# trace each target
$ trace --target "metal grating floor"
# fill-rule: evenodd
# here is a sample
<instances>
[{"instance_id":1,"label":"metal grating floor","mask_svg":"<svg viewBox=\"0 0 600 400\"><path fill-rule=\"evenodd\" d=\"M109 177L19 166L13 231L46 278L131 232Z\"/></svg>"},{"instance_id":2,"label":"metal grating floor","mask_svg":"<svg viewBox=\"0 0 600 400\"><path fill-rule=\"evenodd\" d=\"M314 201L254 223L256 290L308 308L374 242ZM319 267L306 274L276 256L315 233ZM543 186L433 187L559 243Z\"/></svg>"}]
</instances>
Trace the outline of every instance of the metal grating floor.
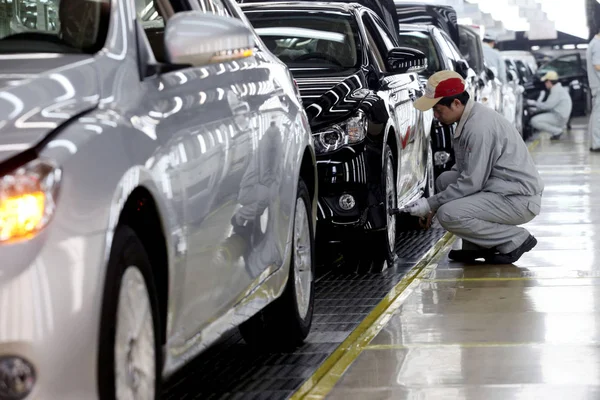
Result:
<instances>
[{"instance_id":1,"label":"metal grating floor","mask_svg":"<svg viewBox=\"0 0 600 400\"><path fill-rule=\"evenodd\" d=\"M197 358L171 378L166 384L161 398L165 400L202 399L287 399L310 377L327 357L337 348L365 317L420 259L446 232L436 225L426 231L409 231L399 233L397 252L399 258L397 264L381 273L359 274L345 269L343 264L328 271L316 280L315 313L311 332L305 344L292 353L254 353L244 342L236 331Z\"/></svg>"}]
</instances>

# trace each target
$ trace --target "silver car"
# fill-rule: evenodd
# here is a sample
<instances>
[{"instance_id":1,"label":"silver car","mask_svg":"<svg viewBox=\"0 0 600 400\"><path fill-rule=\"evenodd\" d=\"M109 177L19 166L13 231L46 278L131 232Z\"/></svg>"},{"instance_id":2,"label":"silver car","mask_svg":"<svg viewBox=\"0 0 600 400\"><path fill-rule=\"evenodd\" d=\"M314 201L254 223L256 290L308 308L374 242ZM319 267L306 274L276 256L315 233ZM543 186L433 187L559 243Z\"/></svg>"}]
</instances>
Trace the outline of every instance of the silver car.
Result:
<instances>
[{"instance_id":1,"label":"silver car","mask_svg":"<svg viewBox=\"0 0 600 400\"><path fill-rule=\"evenodd\" d=\"M229 0L52 0L43 4L15 1L18 12L4 13L0 43L0 399L157 399L162 381L227 332L239 326L245 340L255 346L290 347L301 343L310 330L313 311L314 260L313 229L316 217L316 161L308 122L296 87L286 67L266 50L235 3Z\"/></svg>"}]
</instances>

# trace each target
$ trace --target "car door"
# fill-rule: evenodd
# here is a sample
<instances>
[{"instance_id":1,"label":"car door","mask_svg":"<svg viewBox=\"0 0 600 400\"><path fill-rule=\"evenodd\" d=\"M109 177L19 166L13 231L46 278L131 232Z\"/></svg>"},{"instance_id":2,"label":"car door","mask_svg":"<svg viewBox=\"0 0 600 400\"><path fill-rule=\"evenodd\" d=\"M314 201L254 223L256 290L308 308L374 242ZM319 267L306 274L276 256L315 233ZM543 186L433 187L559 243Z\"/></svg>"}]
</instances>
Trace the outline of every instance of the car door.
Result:
<instances>
[{"instance_id":1,"label":"car door","mask_svg":"<svg viewBox=\"0 0 600 400\"><path fill-rule=\"evenodd\" d=\"M175 359L193 345L200 329L223 313L229 304L222 299L237 297L243 288L226 286L232 275L240 275L249 280L244 258L235 256L245 244L236 242L237 246L231 246L228 240L234 230L233 223L238 210L242 180L251 163L256 147L259 129L259 88L270 74L260 67L260 58L255 55L243 59L212 64L201 67L180 68L175 71L149 77L143 82L147 89L146 104L149 114L140 118L158 136L168 138L166 148L170 149L167 165L176 175L183 197L184 231L178 244L185 266L174 271L169 326L170 348ZM164 22L147 17L145 31L155 57L164 62ZM196 3L174 2L164 3L176 12L193 10L221 15L227 14L220 0L202 0ZM136 0L136 10L150 16L157 14L152 0Z\"/></svg>"},{"instance_id":2,"label":"car door","mask_svg":"<svg viewBox=\"0 0 600 400\"><path fill-rule=\"evenodd\" d=\"M390 114L394 119L398 157L396 174L398 200L401 200L414 195L425 172L425 163L422 153L421 117L420 112L413 107L413 101L421 95L421 87L417 77L410 74L391 74L385 73L380 81L381 97L387 100ZM378 58L385 60L390 49L399 45L391 36L377 15L369 11L364 11L361 18L369 40L373 42L372 48L377 48Z\"/></svg>"},{"instance_id":3,"label":"car door","mask_svg":"<svg viewBox=\"0 0 600 400\"><path fill-rule=\"evenodd\" d=\"M293 141L293 127L299 110L298 105L291 105L288 90L291 86L290 77L282 63L274 62L275 58L265 48L261 40L255 35L256 42L252 63L240 69L238 78L250 97L249 103L254 123L251 145L240 148L247 158L247 165L238 177L236 208L231 218L231 231L221 245L219 256L229 259L218 268L230 271L221 276L220 286L226 288L217 297L221 313L226 312L241 300L272 272L283 264L287 243L291 240L289 222L295 197L292 199L297 183L295 177L285 176L284 161L289 160L290 146ZM220 0L230 17L239 19L249 26L249 23L241 11L228 0ZM215 0L193 0L201 3Z\"/></svg>"}]
</instances>

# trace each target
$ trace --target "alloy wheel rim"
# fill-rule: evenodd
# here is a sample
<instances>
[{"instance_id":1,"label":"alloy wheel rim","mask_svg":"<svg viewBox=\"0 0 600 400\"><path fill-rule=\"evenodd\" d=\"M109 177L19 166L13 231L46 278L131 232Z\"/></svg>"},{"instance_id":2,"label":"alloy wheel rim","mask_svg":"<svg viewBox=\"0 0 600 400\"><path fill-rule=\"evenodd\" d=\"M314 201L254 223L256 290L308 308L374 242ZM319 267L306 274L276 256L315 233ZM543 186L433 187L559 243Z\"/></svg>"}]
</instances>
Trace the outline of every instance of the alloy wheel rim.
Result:
<instances>
[{"instance_id":1,"label":"alloy wheel rim","mask_svg":"<svg viewBox=\"0 0 600 400\"><path fill-rule=\"evenodd\" d=\"M431 145L429 145L428 150L428 154L427 175L427 179L428 195L431 196L434 194L435 188L434 170L433 159L433 153L431 147Z\"/></svg>"},{"instance_id":2,"label":"alloy wheel rim","mask_svg":"<svg viewBox=\"0 0 600 400\"><path fill-rule=\"evenodd\" d=\"M298 311L301 318L305 319L308 313L309 309L312 287L312 252L310 238L309 217L305 203L302 198L298 198L296 204L296 208L294 220L294 236L293 241L294 245L293 250L294 252L293 263L295 282L295 289Z\"/></svg>"},{"instance_id":3,"label":"alloy wheel rim","mask_svg":"<svg viewBox=\"0 0 600 400\"><path fill-rule=\"evenodd\" d=\"M156 367L154 326L151 306L148 291L143 276L138 268L129 266L123 276L119 296L116 323L115 346L115 377L116 395L118 399L126 400L143 399L154 399L155 393Z\"/></svg>"},{"instance_id":4,"label":"alloy wheel rim","mask_svg":"<svg viewBox=\"0 0 600 400\"><path fill-rule=\"evenodd\" d=\"M393 251L395 246L396 226L396 216L391 214L390 211L395 207L396 201L395 187L394 183L394 179L393 162L389 156L386 165L386 203L387 225L388 247L391 253Z\"/></svg>"}]
</instances>

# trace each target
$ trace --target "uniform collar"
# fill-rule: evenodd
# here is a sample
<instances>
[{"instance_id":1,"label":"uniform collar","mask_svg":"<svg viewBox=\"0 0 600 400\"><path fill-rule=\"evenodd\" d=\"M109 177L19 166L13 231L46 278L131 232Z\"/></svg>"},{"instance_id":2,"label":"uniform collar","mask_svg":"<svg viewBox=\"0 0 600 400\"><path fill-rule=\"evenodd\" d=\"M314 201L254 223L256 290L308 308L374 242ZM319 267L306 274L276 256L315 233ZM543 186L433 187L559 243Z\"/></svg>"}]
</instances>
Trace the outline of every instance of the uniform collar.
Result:
<instances>
[{"instance_id":1,"label":"uniform collar","mask_svg":"<svg viewBox=\"0 0 600 400\"><path fill-rule=\"evenodd\" d=\"M460 120L454 134L454 138L458 138L461 134L465 124L471 112L475 102L471 99L469 99L466 105Z\"/></svg>"}]
</instances>

